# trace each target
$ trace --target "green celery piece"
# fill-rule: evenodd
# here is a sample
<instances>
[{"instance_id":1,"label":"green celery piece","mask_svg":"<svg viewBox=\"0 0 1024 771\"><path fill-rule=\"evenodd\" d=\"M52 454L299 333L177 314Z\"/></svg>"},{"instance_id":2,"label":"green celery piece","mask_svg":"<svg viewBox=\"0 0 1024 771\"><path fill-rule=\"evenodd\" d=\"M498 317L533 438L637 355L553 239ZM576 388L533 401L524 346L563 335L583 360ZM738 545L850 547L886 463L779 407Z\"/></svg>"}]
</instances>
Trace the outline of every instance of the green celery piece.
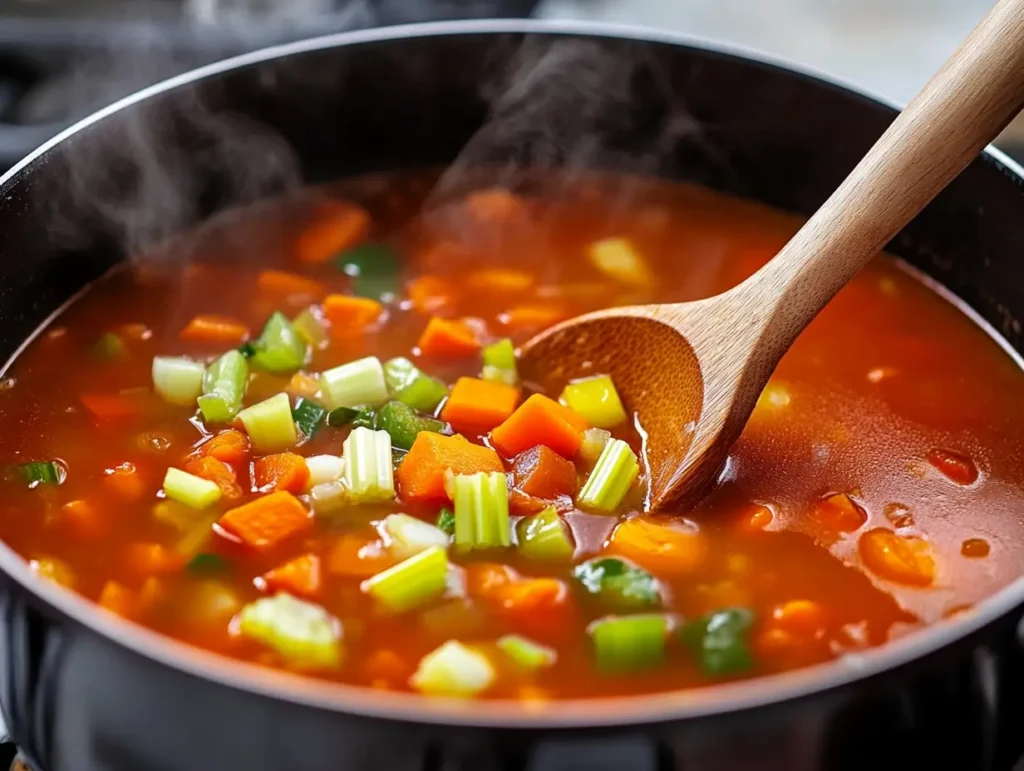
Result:
<instances>
[{"instance_id":1,"label":"green celery piece","mask_svg":"<svg viewBox=\"0 0 1024 771\"><path fill-rule=\"evenodd\" d=\"M588 628L594 647L598 668L606 673L625 673L654 667L663 662L670 621L669 617L661 614L640 614L636 615L602 618L592 623Z\"/></svg>"},{"instance_id":2,"label":"green celery piece","mask_svg":"<svg viewBox=\"0 0 1024 771\"><path fill-rule=\"evenodd\" d=\"M204 420L211 423L231 421L240 412L248 378L248 365L243 355L235 350L231 350L220 357L208 368L203 381L203 393L197 401Z\"/></svg>"},{"instance_id":3,"label":"green celery piece","mask_svg":"<svg viewBox=\"0 0 1024 771\"><path fill-rule=\"evenodd\" d=\"M331 409L364 405L376 408L386 403L389 398L383 366L377 357L369 356L323 371L319 378L322 398Z\"/></svg>"},{"instance_id":4,"label":"green celery piece","mask_svg":"<svg viewBox=\"0 0 1024 771\"><path fill-rule=\"evenodd\" d=\"M300 397L292 411L293 418L299 429L306 438L311 438L316 432L327 413L326 409L319 404L306 398Z\"/></svg>"},{"instance_id":5,"label":"green celery piece","mask_svg":"<svg viewBox=\"0 0 1024 771\"><path fill-rule=\"evenodd\" d=\"M358 503L380 502L393 499L395 495L393 460L391 454L391 437L385 432L359 427L353 429L343 443L343 477L351 501Z\"/></svg>"},{"instance_id":6,"label":"green celery piece","mask_svg":"<svg viewBox=\"0 0 1024 771\"><path fill-rule=\"evenodd\" d=\"M494 367L500 370L510 370L514 372L516 369L516 358L514 345L510 339L505 338L483 348L482 355L484 365Z\"/></svg>"},{"instance_id":7,"label":"green celery piece","mask_svg":"<svg viewBox=\"0 0 1024 771\"><path fill-rule=\"evenodd\" d=\"M440 402L447 396L448 388L441 380L426 375L405 357L398 357L388 361L384 366L385 378L389 393L396 399L421 412L433 413Z\"/></svg>"},{"instance_id":8,"label":"green celery piece","mask_svg":"<svg viewBox=\"0 0 1024 771\"><path fill-rule=\"evenodd\" d=\"M326 343L328 336L326 328L314 308L310 307L303 310L292 320L292 325L298 334L311 346L318 348Z\"/></svg>"},{"instance_id":9,"label":"green celery piece","mask_svg":"<svg viewBox=\"0 0 1024 771\"><path fill-rule=\"evenodd\" d=\"M206 577L223 573L228 569L229 565L227 561L219 555L210 553L199 553L186 564L186 570L191 576L198 577Z\"/></svg>"},{"instance_id":10,"label":"green celery piece","mask_svg":"<svg viewBox=\"0 0 1024 771\"><path fill-rule=\"evenodd\" d=\"M536 670L552 666L557 660L557 651L518 635L505 635L497 640L497 646L520 667L527 670Z\"/></svg>"},{"instance_id":11,"label":"green celery piece","mask_svg":"<svg viewBox=\"0 0 1024 771\"><path fill-rule=\"evenodd\" d=\"M213 482L173 467L169 467L166 472L163 484L164 491L168 498L196 509L205 509L217 502L222 497L222 492L219 486Z\"/></svg>"},{"instance_id":12,"label":"green celery piece","mask_svg":"<svg viewBox=\"0 0 1024 771\"><path fill-rule=\"evenodd\" d=\"M280 312L275 312L267 321L259 338L251 343L254 352L252 359L253 365L259 369L276 374L289 374L299 370L306 362L307 346L289 320Z\"/></svg>"},{"instance_id":13,"label":"green celery piece","mask_svg":"<svg viewBox=\"0 0 1024 771\"><path fill-rule=\"evenodd\" d=\"M342 627L339 621L320 606L300 600L286 593L280 593L274 596L262 598L243 607L238 616L240 633L258 641L276 650L294 666L319 669L334 668L340 665L342 657Z\"/></svg>"},{"instance_id":14,"label":"green celery piece","mask_svg":"<svg viewBox=\"0 0 1024 771\"><path fill-rule=\"evenodd\" d=\"M585 419L590 425L599 428L608 429L624 423L628 418L612 379L607 375L599 375L575 380L566 385L559 400L563 404Z\"/></svg>"},{"instance_id":15,"label":"green celery piece","mask_svg":"<svg viewBox=\"0 0 1024 771\"><path fill-rule=\"evenodd\" d=\"M443 596L447 586L448 560L445 549L433 546L412 556L364 581L361 586L362 590L373 597L389 612L400 613L416 608Z\"/></svg>"},{"instance_id":16,"label":"green celery piece","mask_svg":"<svg viewBox=\"0 0 1024 771\"><path fill-rule=\"evenodd\" d=\"M112 361L122 358L126 352L126 347L120 336L112 332L106 332L93 344L92 353L95 358L102 361Z\"/></svg>"},{"instance_id":17,"label":"green celery piece","mask_svg":"<svg viewBox=\"0 0 1024 771\"><path fill-rule=\"evenodd\" d=\"M285 393L280 393L272 397L242 410L237 414L250 438L253 448L260 453L269 453L278 452L294 446L298 441L298 433L292 415L290 397Z\"/></svg>"},{"instance_id":18,"label":"green celery piece","mask_svg":"<svg viewBox=\"0 0 1024 771\"><path fill-rule=\"evenodd\" d=\"M576 551L567 526L558 514L554 507L549 507L537 514L521 519L517 524L517 538L518 550L524 557L535 560L568 562Z\"/></svg>"},{"instance_id":19,"label":"green celery piece","mask_svg":"<svg viewBox=\"0 0 1024 771\"><path fill-rule=\"evenodd\" d=\"M455 530L455 516L453 511L447 507L443 507L439 513L436 524L437 527L450 535L453 535Z\"/></svg>"},{"instance_id":20,"label":"green celery piece","mask_svg":"<svg viewBox=\"0 0 1024 771\"><path fill-rule=\"evenodd\" d=\"M392 447L404 450L409 450L419 433L425 431L440 433L445 429L446 424L438 420L420 415L411 407L399 401L391 401L380 408L376 415L375 425L377 429L387 431L391 438Z\"/></svg>"},{"instance_id":21,"label":"green celery piece","mask_svg":"<svg viewBox=\"0 0 1024 771\"><path fill-rule=\"evenodd\" d=\"M453 479L455 523L454 539L456 546L465 549L483 549L511 546L511 530L509 522L507 481L504 472L478 473L469 475L455 475Z\"/></svg>"},{"instance_id":22,"label":"green celery piece","mask_svg":"<svg viewBox=\"0 0 1024 771\"><path fill-rule=\"evenodd\" d=\"M754 664L748 642L748 636L755 619L753 612L744 608L729 608L720 610L683 625L679 632L681 640L698 657L702 670L707 674L715 676L729 675L750 670Z\"/></svg>"},{"instance_id":23,"label":"green celery piece","mask_svg":"<svg viewBox=\"0 0 1024 771\"><path fill-rule=\"evenodd\" d=\"M199 395L201 395L206 368L203 364L184 357L165 357L159 356L153 358L152 377L155 390L167 402L185 406L194 406Z\"/></svg>"},{"instance_id":24,"label":"green celery piece","mask_svg":"<svg viewBox=\"0 0 1024 771\"><path fill-rule=\"evenodd\" d=\"M336 268L351 278L353 295L388 301L398 294L401 265L401 258L391 246L381 243L364 243L347 250L337 257L334 262Z\"/></svg>"},{"instance_id":25,"label":"green celery piece","mask_svg":"<svg viewBox=\"0 0 1024 771\"><path fill-rule=\"evenodd\" d=\"M41 484L51 484L58 485L63 482L65 474L61 466L54 461L48 462L33 462L22 464L17 467L19 475L30 487L35 487Z\"/></svg>"},{"instance_id":26,"label":"green celery piece","mask_svg":"<svg viewBox=\"0 0 1024 771\"><path fill-rule=\"evenodd\" d=\"M492 665L485 655L464 645L456 640L449 640L440 647L423 657L409 682L420 693L430 696L459 697L464 698L473 697L489 688L496 679L496 674Z\"/></svg>"},{"instance_id":27,"label":"green celery piece","mask_svg":"<svg viewBox=\"0 0 1024 771\"><path fill-rule=\"evenodd\" d=\"M639 473L639 463L635 454L626 442L612 438L605 446L594 468L578 496L577 503L581 508L608 514L613 513L619 507Z\"/></svg>"},{"instance_id":28,"label":"green celery piece","mask_svg":"<svg viewBox=\"0 0 1024 771\"><path fill-rule=\"evenodd\" d=\"M649 573L621 559L613 557L598 557L579 564L573 571L573 576L587 593L598 598L611 609L623 611L660 607L661 603L660 587L656 579Z\"/></svg>"}]
</instances>

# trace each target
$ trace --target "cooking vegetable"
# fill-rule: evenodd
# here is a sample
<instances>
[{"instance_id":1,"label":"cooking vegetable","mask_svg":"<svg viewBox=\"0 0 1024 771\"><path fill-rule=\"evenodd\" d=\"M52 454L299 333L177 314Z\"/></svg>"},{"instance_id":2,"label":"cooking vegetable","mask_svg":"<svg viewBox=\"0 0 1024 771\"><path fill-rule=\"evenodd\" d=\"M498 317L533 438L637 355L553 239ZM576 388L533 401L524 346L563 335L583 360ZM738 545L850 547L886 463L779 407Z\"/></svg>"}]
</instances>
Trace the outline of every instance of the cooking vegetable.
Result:
<instances>
[{"instance_id":1,"label":"cooking vegetable","mask_svg":"<svg viewBox=\"0 0 1024 771\"><path fill-rule=\"evenodd\" d=\"M490 437L493 447L507 457L512 457L536 445L545 445L566 458L573 458L579 449L582 440L581 435L587 426L584 420L567 408L540 394L534 394L515 410L510 417L492 431Z\"/></svg>"},{"instance_id":2,"label":"cooking vegetable","mask_svg":"<svg viewBox=\"0 0 1024 771\"><path fill-rule=\"evenodd\" d=\"M424 356L442 359L453 359L464 358L476 354L480 349L480 344L475 333L463 322L459 320L432 317L418 341L417 346Z\"/></svg>"},{"instance_id":3,"label":"cooking vegetable","mask_svg":"<svg viewBox=\"0 0 1024 771\"><path fill-rule=\"evenodd\" d=\"M407 450L411 448L417 436L422 432L441 433L446 427L442 421L420 415L411 407L399 401L391 401L386 404L377 412L374 425L379 429L386 431L391 439L391 445L396 448Z\"/></svg>"},{"instance_id":4,"label":"cooking vegetable","mask_svg":"<svg viewBox=\"0 0 1024 771\"><path fill-rule=\"evenodd\" d=\"M568 562L573 556L575 548L567 526L552 506L537 514L524 518L517 523L517 548L525 558L543 561Z\"/></svg>"},{"instance_id":5,"label":"cooking vegetable","mask_svg":"<svg viewBox=\"0 0 1024 771\"><path fill-rule=\"evenodd\" d=\"M325 298L322 305L322 311L324 316L330 324L330 335L342 338L362 334L378 320L383 313L383 306L375 299L333 294Z\"/></svg>"},{"instance_id":6,"label":"cooking vegetable","mask_svg":"<svg viewBox=\"0 0 1024 771\"><path fill-rule=\"evenodd\" d=\"M511 542L508 508L508 493L505 475L499 472L454 475L454 492L453 496L455 521L454 541L457 546L466 549L479 549L510 546Z\"/></svg>"},{"instance_id":7,"label":"cooking vegetable","mask_svg":"<svg viewBox=\"0 0 1024 771\"><path fill-rule=\"evenodd\" d=\"M247 339L250 333L248 327L243 323L235 319L209 314L201 314L194 317L180 333L179 338L184 341L215 344L228 346L239 345Z\"/></svg>"},{"instance_id":8,"label":"cooking vegetable","mask_svg":"<svg viewBox=\"0 0 1024 771\"><path fill-rule=\"evenodd\" d=\"M391 396L417 410L432 413L448 393L448 388L442 381L424 374L414 364L403 356L389 360L384 366L385 380Z\"/></svg>"},{"instance_id":9,"label":"cooking vegetable","mask_svg":"<svg viewBox=\"0 0 1024 771\"><path fill-rule=\"evenodd\" d=\"M582 417L592 426L599 428L614 428L627 420L627 415L611 378L607 374L573 381L564 387L560 401Z\"/></svg>"},{"instance_id":10,"label":"cooking vegetable","mask_svg":"<svg viewBox=\"0 0 1024 771\"><path fill-rule=\"evenodd\" d=\"M352 430L343 445L344 472L343 477L351 500L359 502L369 502L391 500L395 494L393 467L391 455L391 439L387 431L375 431L360 427Z\"/></svg>"},{"instance_id":11,"label":"cooking vegetable","mask_svg":"<svg viewBox=\"0 0 1024 771\"><path fill-rule=\"evenodd\" d=\"M500 382L491 382L461 376L456 382L442 410L441 417L450 424L456 431L467 434L483 434L505 421L515 411L519 396L518 389Z\"/></svg>"},{"instance_id":12,"label":"cooking vegetable","mask_svg":"<svg viewBox=\"0 0 1024 771\"><path fill-rule=\"evenodd\" d=\"M249 436L253 449L262 453L278 451L294 446L299 439L292 413L290 400L287 394L279 393L271 398L242 410L237 416L244 426Z\"/></svg>"},{"instance_id":13,"label":"cooking vegetable","mask_svg":"<svg viewBox=\"0 0 1024 771\"><path fill-rule=\"evenodd\" d=\"M455 528L455 516L453 511L449 507L445 507L439 512L436 525L441 531L449 535L453 535Z\"/></svg>"},{"instance_id":14,"label":"cooking vegetable","mask_svg":"<svg viewBox=\"0 0 1024 771\"><path fill-rule=\"evenodd\" d=\"M257 287L261 292L278 297L288 298L295 296L305 296L311 299L318 297L323 293L323 286L318 282L300 275L284 271L270 269L261 271L257 277Z\"/></svg>"},{"instance_id":15,"label":"cooking vegetable","mask_svg":"<svg viewBox=\"0 0 1024 771\"><path fill-rule=\"evenodd\" d=\"M396 472L396 476L401 495L406 502L442 502L448 500L444 484L445 473L450 469L454 474L472 474L478 472L503 472L503 467L497 454L489 448L471 443L460 437L448 437L428 432L418 434L409 452Z\"/></svg>"},{"instance_id":16,"label":"cooking vegetable","mask_svg":"<svg viewBox=\"0 0 1024 771\"><path fill-rule=\"evenodd\" d=\"M322 348L328 342L328 330L319 314L319 310L314 307L309 307L300 312L292 321L292 325L296 332L306 343L315 348Z\"/></svg>"},{"instance_id":17,"label":"cooking vegetable","mask_svg":"<svg viewBox=\"0 0 1024 771\"><path fill-rule=\"evenodd\" d=\"M274 649L294 666L316 668L333 668L340 665L342 658L342 628L340 622L321 607L298 599L286 593L280 593L272 597L259 599L243 607L239 614L239 632Z\"/></svg>"},{"instance_id":18,"label":"cooking vegetable","mask_svg":"<svg viewBox=\"0 0 1024 771\"><path fill-rule=\"evenodd\" d=\"M341 254L335 261L335 266L346 275L352 278L352 288L354 293L362 297L377 299L388 301L398 294L401 265L400 257L390 245L379 243L367 243L355 247Z\"/></svg>"},{"instance_id":19,"label":"cooking vegetable","mask_svg":"<svg viewBox=\"0 0 1024 771\"><path fill-rule=\"evenodd\" d=\"M299 398L292 410L292 416L299 429L306 438L312 438L327 414L327 410L314 401L306 398Z\"/></svg>"},{"instance_id":20,"label":"cooking vegetable","mask_svg":"<svg viewBox=\"0 0 1024 771\"><path fill-rule=\"evenodd\" d=\"M217 434L200 446L198 452L203 455L207 455L227 463L240 463L247 459L250 449L250 441L246 435L235 429L227 429Z\"/></svg>"},{"instance_id":21,"label":"cooking vegetable","mask_svg":"<svg viewBox=\"0 0 1024 771\"><path fill-rule=\"evenodd\" d=\"M168 498L179 502L196 509L205 509L217 502L222 496L222 490L216 483L172 467L167 470L163 483L163 489Z\"/></svg>"},{"instance_id":22,"label":"cooking vegetable","mask_svg":"<svg viewBox=\"0 0 1024 771\"><path fill-rule=\"evenodd\" d=\"M571 496L576 490L577 479L574 465L544 445L538 445L517 455L512 466L514 486L527 495L538 498L550 500L562 496Z\"/></svg>"},{"instance_id":23,"label":"cooking vegetable","mask_svg":"<svg viewBox=\"0 0 1024 771\"><path fill-rule=\"evenodd\" d=\"M321 566L319 557L314 554L307 553L265 573L262 577L262 581L268 591L275 592L284 592L294 595L309 598L315 597L319 593L321 584Z\"/></svg>"},{"instance_id":24,"label":"cooking vegetable","mask_svg":"<svg viewBox=\"0 0 1024 771\"><path fill-rule=\"evenodd\" d=\"M160 396L169 402L185 406L194 404L202 391L205 368L203 364L184 357L155 357L152 366L152 377L155 389Z\"/></svg>"},{"instance_id":25,"label":"cooking vegetable","mask_svg":"<svg viewBox=\"0 0 1024 771\"><path fill-rule=\"evenodd\" d=\"M231 509L221 516L217 523L222 529L230 533L243 543L258 550L266 550L310 528L313 522L305 506L291 493L284 491L278 491L263 496L241 506Z\"/></svg>"},{"instance_id":26,"label":"cooking vegetable","mask_svg":"<svg viewBox=\"0 0 1024 771\"><path fill-rule=\"evenodd\" d=\"M639 473L639 462L629 445L622 440L612 439L605 447L595 466L577 499L577 504L582 508L605 513L612 513L619 507Z\"/></svg>"},{"instance_id":27,"label":"cooking vegetable","mask_svg":"<svg viewBox=\"0 0 1024 771\"><path fill-rule=\"evenodd\" d=\"M101 361L112 361L120 359L127 353L127 349L121 337L115 333L111 332L105 332L94 344L92 348L92 353L95 358Z\"/></svg>"},{"instance_id":28,"label":"cooking vegetable","mask_svg":"<svg viewBox=\"0 0 1024 771\"><path fill-rule=\"evenodd\" d=\"M61 465L52 461L46 462L33 462L22 464L17 467L19 475L31 488L41 484L47 484L60 485L64 480L66 473Z\"/></svg>"},{"instance_id":29,"label":"cooking vegetable","mask_svg":"<svg viewBox=\"0 0 1024 771\"><path fill-rule=\"evenodd\" d=\"M307 354L307 346L289 320L280 312L275 312L267 321L260 336L251 343L253 354L250 360L255 368L278 374L288 374L302 368L305 363Z\"/></svg>"},{"instance_id":30,"label":"cooking vegetable","mask_svg":"<svg viewBox=\"0 0 1024 771\"><path fill-rule=\"evenodd\" d=\"M366 357L326 371L321 374L321 384L328 407L332 410L342 407L354 407L364 405L375 408L382 406L389 398L382 365L377 357Z\"/></svg>"},{"instance_id":31,"label":"cooking vegetable","mask_svg":"<svg viewBox=\"0 0 1024 771\"><path fill-rule=\"evenodd\" d=\"M511 340L506 337L485 347L482 352L483 362L483 380L503 383L512 386L517 385L519 380L514 346Z\"/></svg>"},{"instance_id":32,"label":"cooking vegetable","mask_svg":"<svg viewBox=\"0 0 1024 771\"><path fill-rule=\"evenodd\" d=\"M384 608L393 613L405 612L441 597L445 592L448 567L448 559L444 548L432 546L381 572L363 582L362 590L375 598Z\"/></svg>"},{"instance_id":33,"label":"cooking vegetable","mask_svg":"<svg viewBox=\"0 0 1024 771\"><path fill-rule=\"evenodd\" d=\"M186 570L191 576L198 577L206 577L217 575L226 571L229 567L229 563L220 555L208 553L201 553L194 556L186 565Z\"/></svg>"},{"instance_id":34,"label":"cooking vegetable","mask_svg":"<svg viewBox=\"0 0 1024 771\"><path fill-rule=\"evenodd\" d=\"M309 478L309 472L304 457L288 452L268 455L258 459L253 464L253 478L258 489L264 492L283 490L297 494L305 492Z\"/></svg>"},{"instance_id":35,"label":"cooking vegetable","mask_svg":"<svg viewBox=\"0 0 1024 771\"><path fill-rule=\"evenodd\" d=\"M679 636L695 655L706 674L717 676L736 674L748 670L754 665L748 642L749 633L754 621L754 614L746 608L730 608L714 612L699 619L685 624L679 629Z\"/></svg>"},{"instance_id":36,"label":"cooking vegetable","mask_svg":"<svg viewBox=\"0 0 1024 771\"><path fill-rule=\"evenodd\" d=\"M611 433L607 430L596 428L589 428L583 432L582 442L578 454L580 459L590 464L595 464L606 446L612 437Z\"/></svg>"},{"instance_id":37,"label":"cooking vegetable","mask_svg":"<svg viewBox=\"0 0 1024 771\"><path fill-rule=\"evenodd\" d=\"M457 697L472 697L484 691L495 681L496 674L492 665L484 655L470 649L456 641L450 640L422 659L416 672L410 680L410 684L418 691L427 695Z\"/></svg>"},{"instance_id":38,"label":"cooking vegetable","mask_svg":"<svg viewBox=\"0 0 1024 771\"><path fill-rule=\"evenodd\" d=\"M574 569L573 575L585 591L600 599L602 603L611 609L621 611L657 607L661 604L660 587L655 578L649 573L621 559L610 557L600 557L583 562Z\"/></svg>"},{"instance_id":39,"label":"cooking vegetable","mask_svg":"<svg viewBox=\"0 0 1024 771\"><path fill-rule=\"evenodd\" d=\"M307 484L311 488L321 484L332 482L340 479L344 472L344 462L341 457L330 455L318 455L305 458L305 462L309 476Z\"/></svg>"},{"instance_id":40,"label":"cooking vegetable","mask_svg":"<svg viewBox=\"0 0 1024 771\"><path fill-rule=\"evenodd\" d=\"M379 528L385 537L387 548L397 559L405 559L433 547L447 548L450 540L449 535L438 528L414 517L404 514L391 514L384 518Z\"/></svg>"},{"instance_id":41,"label":"cooking vegetable","mask_svg":"<svg viewBox=\"0 0 1024 771\"><path fill-rule=\"evenodd\" d=\"M609 238L594 242L591 246L589 253L591 261L596 268L604 274L625 284L639 288L646 288L654 285L654 279L650 269L628 240L621 238Z\"/></svg>"},{"instance_id":42,"label":"cooking vegetable","mask_svg":"<svg viewBox=\"0 0 1024 771\"><path fill-rule=\"evenodd\" d=\"M248 377L248 366L245 358L237 350L231 350L215 361L206 372L203 381L202 394L198 398L198 405L204 420L209 423L231 421L241 409Z\"/></svg>"},{"instance_id":43,"label":"cooking vegetable","mask_svg":"<svg viewBox=\"0 0 1024 771\"><path fill-rule=\"evenodd\" d=\"M243 491L237 480L236 473L231 466L215 457L205 455L194 459L185 464L185 471L198 477L214 482L221 490L223 498L228 501L238 500L242 495Z\"/></svg>"},{"instance_id":44,"label":"cooking vegetable","mask_svg":"<svg viewBox=\"0 0 1024 771\"><path fill-rule=\"evenodd\" d=\"M597 666L603 671L611 673L628 672L650 668L658 665L663 661L670 624L669 617L661 614L641 614L629 616L606 617L593 622L588 628L594 648Z\"/></svg>"},{"instance_id":45,"label":"cooking vegetable","mask_svg":"<svg viewBox=\"0 0 1024 771\"><path fill-rule=\"evenodd\" d=\"M520 667L527 670L538 670L552 666L557 660L557 651L518 635L506 635L498 639L497 645L504 652Z\"/></svg>"},{"instance_id":46,"label":"cooking vegetable","mask_svg":"<svg viewBox=\"0 0 1024 771\"><path fill-rule=\"evenodd\" d=\"M310 265L318 265L328 262L341 251L352 247L365 237L370 224L370 217L366 211L352 202L333 199L320 201L296 240L294 247L294 257L298 262Z\"/></svg>"}]
</instances>

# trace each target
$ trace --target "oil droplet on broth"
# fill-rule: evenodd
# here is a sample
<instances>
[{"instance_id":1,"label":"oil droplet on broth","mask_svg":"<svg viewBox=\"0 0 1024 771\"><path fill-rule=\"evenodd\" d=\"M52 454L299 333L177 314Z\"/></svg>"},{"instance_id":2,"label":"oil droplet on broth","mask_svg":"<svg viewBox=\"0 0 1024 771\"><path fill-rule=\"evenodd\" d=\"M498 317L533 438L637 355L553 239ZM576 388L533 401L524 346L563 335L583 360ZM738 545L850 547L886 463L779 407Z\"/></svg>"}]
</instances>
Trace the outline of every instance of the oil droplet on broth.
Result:
<instances>
[{"instance_id":1,"label":"oil droplet on broth","mask_svg":"<svg viewBox=\"0 0 1024 771\"><path fill-rule=\"evenodd\" d=\"M913 515L908 507L901 503L894 502L886 505L884 509L884 515L888 521L892 523L895 528L899 529L911 527L915 524Z\"/></svg>"},{"instance_id":2,"label":"oil droplet on broth","mask_svg":"<svg viewBox=\"0 0 1024 771\"><path fill-rule=\"evenodd\" d=\"M961 555L968 558L983 558L988 556L991 550L989 542L982 538L970 538L963 541L961 547Z\"/></svg>"},{"instance_id":3,"label":"oil droplet on broth","mask_svg":"<svg viewBox=\"0 0 1024 771\"><path fill-rule=\"evenodd\" d=\"M936 563L930 544L923 538L898 534L886 528L875 528L862 534L858 541L858 552L863 563L870 571L880 578L897 583L924 588L932 585L936 574Z\"/></svg>"},{"instance_id":4,"label":"oil droplet on broth","mask_svg":"<svg viewBox=\"0 0 1024 771\"><path fill-rule=\"evenodd\" d=\"M935 448L926 453L929 464L951 481L964 486L970 485L977 481L979 474L977 466L970 457L954 451L941 448Z\"/></svg>"}]
</instances>

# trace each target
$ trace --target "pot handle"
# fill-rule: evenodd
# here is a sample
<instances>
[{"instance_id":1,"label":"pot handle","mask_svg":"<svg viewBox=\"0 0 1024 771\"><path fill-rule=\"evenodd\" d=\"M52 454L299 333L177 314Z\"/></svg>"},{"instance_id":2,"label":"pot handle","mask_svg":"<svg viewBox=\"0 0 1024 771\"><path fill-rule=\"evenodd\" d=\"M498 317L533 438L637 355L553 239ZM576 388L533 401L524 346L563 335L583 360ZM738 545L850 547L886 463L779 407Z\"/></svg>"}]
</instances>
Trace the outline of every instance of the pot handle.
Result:
<instances>
[{"instance_id":1,"label":"pot handle","mask_svg":"<svg viewBox=\"0 0 1024 771\"><path fill-rule=\"evenodd\" d=\"M554 739L541 742L529 751L525 761L525 771L621 771L625 769L632 771L672 771L667 755L652 738L639 735L606 738Z\"/></svg>"}]
</instances>

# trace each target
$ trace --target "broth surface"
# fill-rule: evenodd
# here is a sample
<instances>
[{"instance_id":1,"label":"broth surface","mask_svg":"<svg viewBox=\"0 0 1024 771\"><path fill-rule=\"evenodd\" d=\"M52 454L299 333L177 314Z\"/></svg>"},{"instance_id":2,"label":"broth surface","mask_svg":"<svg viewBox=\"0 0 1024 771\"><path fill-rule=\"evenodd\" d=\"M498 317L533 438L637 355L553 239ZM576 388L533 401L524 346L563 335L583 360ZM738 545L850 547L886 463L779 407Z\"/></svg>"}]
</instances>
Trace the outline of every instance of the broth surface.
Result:
<instances>
[{"instance_id":1,"label":"broth surface","mask_svg":"<svg viewBox=\"0 0 1024 771\"><path fill-rule=\"evenodd\" d=\"M692 300L728 289L761 267L799 227L798 219L698 188L636 179L584 179L566 189L537 189L518 198L493 190L421 208L433 178L407 174L365 179L232 213L100 280L70 306L11 364L0 395L0 461L10 468L0 502L0 536L42 574L140 624L224 655L376 688L408 690L423 657L454 639L489 662L494 678L478 696L525 699L606 696L688 688L791 669L874 646L964 610L1017 578L1024 560L1024 379L1019 367L980 326L894 260L881 255L859 274L806 330L780 364L712 493L694 510L666 519L637 518L642 476L614 514L586 513L568 499L554 501L576 544L571 561L530 560L515 548L448 552L455 576L444 595L402 613L385 612L360 583L398 561L379 530L383 517L401 511L433 524L444 504L399 498L391 502L351 504L328 515L317 512L308 528L267 548L254 548L215 520L231 508L260 497L256 451L233 465L243 498L215 503L184 526L158 514L167 467L184 468L225 425L206 425L194 407L166 403L152 388L153 356L186 356L208 364L234 345L181 337L191 318L208 313L243 323L255 339L273 311L292 317L331 294L350 295L357 281L324 258L351 244L346 227L355 200L371 215L367 239L390 244L402 258L397 293L377 320L330 330L329 344L314 350L303 371L316 373L365 357L409 357L422 371L451 385L460 377L481 377L480 353L444 357L420 353L417 345L430 318L460 319L484 345L506 337L519 344L548 323L612 305ZM669 614L671 630L661 663L610 674L597 665L589 623L628 612L582 590L573 567L601 554L625 557L658 581L658 601L642 611ZM320 569L304 600L325 610L345 632L338 666L311 666L239 631L240 608L273 593L263 575L308 554ZM708 614L736 608L751 612L752 625L737 635L747 663L715 673L677 630ZM597 269L590 245L609 238L626 239L655 280L625 282ZM670 530L690 545L648 555L616 545L615 528L630 521ZM537 670L515 664L495 642L511 633L541 644L558 656ZM245 396L246 407L283 391L300 397L302 380L253 370ZM528 583L530 578L555 578L559 591L514 607L509 594L496 601L488 583ZM348 428L323 426L293 453L340 456ZM15 466L58 460L63 482L28 485ZM639 449L638 434L628 421L611 432ZM533 503L512 495L512 527ZM309 283L267 280L266 270L288 271ZM588 465L575 458L578 494ZM305 487L296 496L309 509Z\"/></svg>"}]
</instances>

